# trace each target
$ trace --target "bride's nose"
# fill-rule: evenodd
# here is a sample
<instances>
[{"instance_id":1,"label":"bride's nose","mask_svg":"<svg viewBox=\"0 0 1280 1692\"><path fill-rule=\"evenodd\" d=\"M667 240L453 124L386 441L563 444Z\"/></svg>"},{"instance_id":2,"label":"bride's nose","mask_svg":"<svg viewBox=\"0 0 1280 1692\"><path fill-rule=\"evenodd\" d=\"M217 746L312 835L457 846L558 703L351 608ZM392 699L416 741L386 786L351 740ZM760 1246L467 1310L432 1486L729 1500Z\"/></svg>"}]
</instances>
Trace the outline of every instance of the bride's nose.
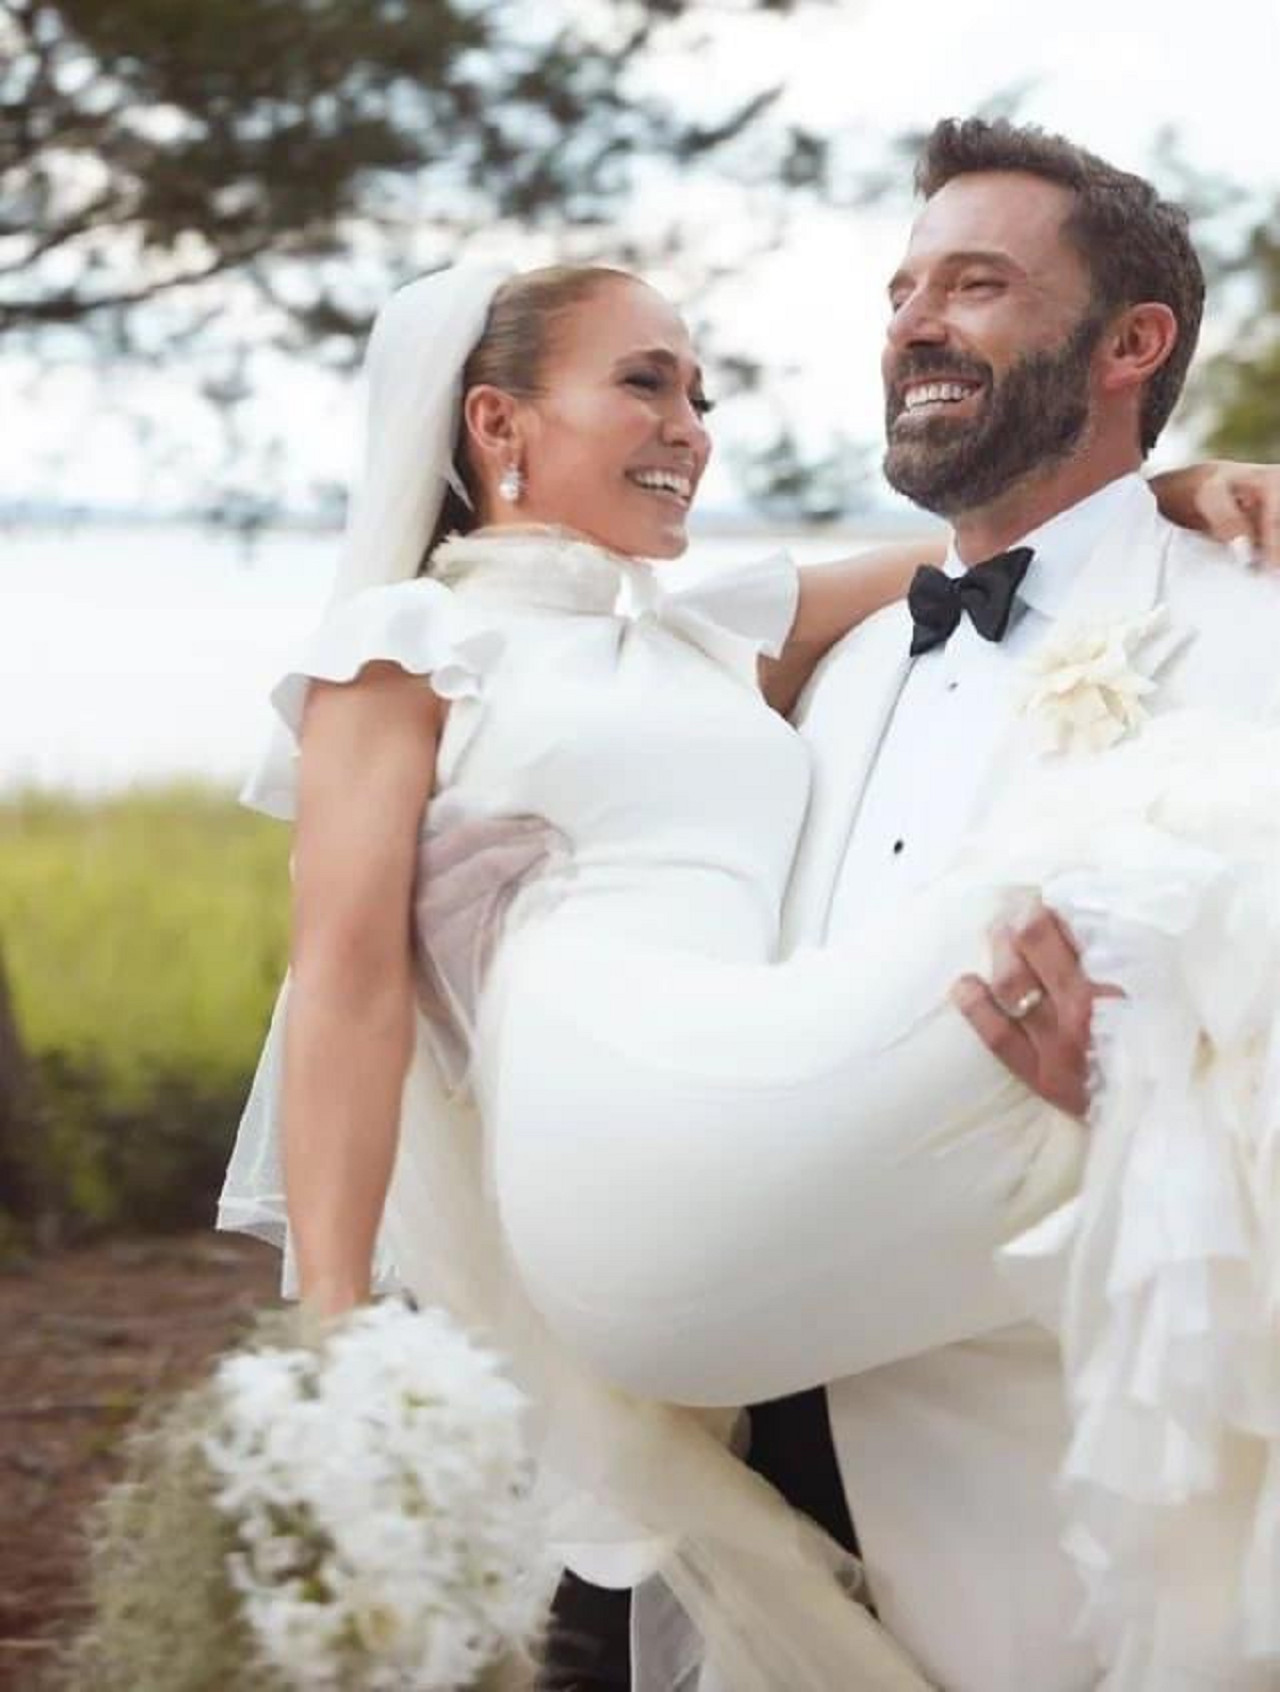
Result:
<instances>
[{"instance_id":1,"label":"bride's nose","mask_svg":"<svg viewBox=\"0 0 1280 1692\"><path fill-rule=\"evenodd\" d=\"M710 437L702 416L696 408L692 400L686 396L666 415L662 427L662 439L665 445L687 447L695 452L703 459L710 451Z\"/></svg>"}]
</instances>

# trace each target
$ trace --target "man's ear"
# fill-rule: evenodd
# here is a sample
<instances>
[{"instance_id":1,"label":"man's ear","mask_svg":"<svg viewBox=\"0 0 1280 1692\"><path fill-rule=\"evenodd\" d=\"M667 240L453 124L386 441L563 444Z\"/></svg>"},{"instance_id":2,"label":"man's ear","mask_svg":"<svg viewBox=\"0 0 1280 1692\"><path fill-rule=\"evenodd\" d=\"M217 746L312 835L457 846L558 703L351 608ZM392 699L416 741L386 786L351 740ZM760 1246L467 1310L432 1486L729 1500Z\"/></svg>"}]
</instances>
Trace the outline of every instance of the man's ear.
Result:
<instances>
[{"instance_id":1,"label":"man's ear","mask_svg":"<svg viewBox=\"0 0 1280 1692\"><path fill-rule=\"evenodd\" d=\"M1141 386L1149 380L1170 356L1178 338L1178 322L1173 310L1163 302L1143 302L1127 308L1109 324L1102 337L1103 354L1101 376L1104 389L1114 392Z\"/></svg>"}]
</instances>

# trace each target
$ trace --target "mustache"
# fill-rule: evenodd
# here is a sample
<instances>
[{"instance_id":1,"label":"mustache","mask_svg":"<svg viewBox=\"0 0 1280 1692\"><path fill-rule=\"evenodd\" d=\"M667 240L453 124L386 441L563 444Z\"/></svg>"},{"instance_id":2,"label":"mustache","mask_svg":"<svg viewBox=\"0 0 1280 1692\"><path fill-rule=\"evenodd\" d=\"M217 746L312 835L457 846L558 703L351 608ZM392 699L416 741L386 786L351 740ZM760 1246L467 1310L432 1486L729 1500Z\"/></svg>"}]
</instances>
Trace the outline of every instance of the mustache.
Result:
<instances>
[{"instance_id":1,"label":"mustache","mask_svg":"<svg viewBox=\"0 0 1280 1692\"><path fill-rule=\"evenodd\" d=\"M894 362L889 369L890 378L896 389L907 381L947 377L966 378L989 385L992 374L991 366L981 360L951 351L944 347L906 349Z\"/></svg>"}]
</instances>

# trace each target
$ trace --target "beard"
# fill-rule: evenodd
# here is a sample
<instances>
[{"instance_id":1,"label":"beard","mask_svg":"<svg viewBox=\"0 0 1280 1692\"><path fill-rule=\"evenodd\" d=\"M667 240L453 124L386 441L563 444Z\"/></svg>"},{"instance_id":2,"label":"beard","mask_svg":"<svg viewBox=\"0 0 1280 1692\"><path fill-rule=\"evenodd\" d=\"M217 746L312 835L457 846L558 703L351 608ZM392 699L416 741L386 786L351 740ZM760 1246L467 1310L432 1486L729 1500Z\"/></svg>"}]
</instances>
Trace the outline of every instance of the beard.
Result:
<instances>
[{"instance_id":1,"label":"beard","mask_svg":"<svg viewBox=\"0 0 1280 1692\"><path fill-rule=\"evenodd\" d=\"M890 485L926 510L948 518L989 504L1031 474L1046 470L1070 455L1085 434L1089 420L1088 380L1091 362L1103 325L1099 318L1087 313L1058 349L1025 354L997 381L989 364L939 348L920 348L903 354L892 373L894 387L886 401L887 450L882 468ZM894 428L904 411L896 390L906 378L961 377L980 382L988 396L976 420L953 421L940 415L910 426L895 439Z\"/></svg>"}]
</instances>

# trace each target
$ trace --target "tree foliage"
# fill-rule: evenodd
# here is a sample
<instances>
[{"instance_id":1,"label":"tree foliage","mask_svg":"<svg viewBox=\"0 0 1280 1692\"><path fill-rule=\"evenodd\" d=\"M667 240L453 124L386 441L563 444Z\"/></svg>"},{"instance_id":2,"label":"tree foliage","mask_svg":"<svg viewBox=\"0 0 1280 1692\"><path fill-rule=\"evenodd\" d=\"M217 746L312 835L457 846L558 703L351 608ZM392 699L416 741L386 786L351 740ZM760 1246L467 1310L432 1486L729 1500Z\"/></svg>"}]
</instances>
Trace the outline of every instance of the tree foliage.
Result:
<instances>
[{"instance_id":1,"label":"tree foliage","mask_svg":"<svg viewBox=\"0 0 1280 1692\"><path fill-rule=\"evenodd\" d=\"M841 433L820 453L804 445L792 424L783 420L771 442L757 453L741 455L738 465L739 480L747 500L754 510L779 522L823 523L838 520L864 503L872 484L878 451Z\"/></svg>"},{"instance_id":2,"label":"tree foliage","mask_svg":"<svg viewBox=\"0 0 1280 1692\"><path fill-rule=\"evenodd\" d=\"M1280 460L1280 201L1273 188L1248 184L1199 167L1187 156L1178 130L1168 125L1155 139L1151 173L1163 193L1186 210L1208 283L1204 332L1179 413L1208 451L1241 459Z\"/></svg>"},{"instance_id":3,"label":"tree foliage","mask_svg":"<svg viewBox=\"0 0 1280 1692\"><path fill-rule=\"evenodd\" d=\"M1199 389L1200 402L1208 423L1206 442L1212 452L1249 460L1280 461L1280 203L1277 199L1249 229L1225 269L1227 277L1242 286L1236 325L1229 347L1207 361Z\"/></svg>"},{"instance_id":4,"label":"tree foliage","mask_svg":"<svg viewBox=\"0 0 1280 1692\"><path fill-rule=\"evenodd\" d=\"M271 515L279 464L290 456L279 434L250 446L257 397L281 375L276 355L338 370L353 363L372 313L397 283L452 259L477 237L519 254L540 239L547 255L675 268L704 299L718 277L784 240L791 218L816 201L851 203L861 180L844 147L775 119L776 86L732 90L708 76L693 98L667 93L659 68L678 41L687 60L709 51L715 32L820 6L827 0L549 0L539 9L505 0L85 0L0 0L0 344L51 362L103 356L111 373L152 362L209 402L224 424L224 465L213 472L215 514L250 529ZM693 172L739 194L722 224L708 224L682 189ZM722 394L754 386L762 365L726 342L718 386ZM185 463L183 441L161 447Z\"/></svg>"},{"instance_id":5,"label":"tree foliage","mask_svg":"<svg viewBox=\"0 0 1280 1692\"><path fill-rule=\"evenodd\" d=\"M249 281L289 346L357 334L391 276L442 258L461 235L490 223L589 230L618 207L635 160L662 158L686 164L725 148L758 118L773 98L768 90L706 120L690 121L633 87L633 73L657 33L695 8L693 0L629 0L597 11L594 26L572 20L583 8L547 7L531 25L532 8L467 0L58 0L0 0L0 331L70 325L142 332L139 308L171 295L183 303L152 331L165 343L199 325L217 294L202 285L232 275Z\"/></svg>"}]
</instances>

